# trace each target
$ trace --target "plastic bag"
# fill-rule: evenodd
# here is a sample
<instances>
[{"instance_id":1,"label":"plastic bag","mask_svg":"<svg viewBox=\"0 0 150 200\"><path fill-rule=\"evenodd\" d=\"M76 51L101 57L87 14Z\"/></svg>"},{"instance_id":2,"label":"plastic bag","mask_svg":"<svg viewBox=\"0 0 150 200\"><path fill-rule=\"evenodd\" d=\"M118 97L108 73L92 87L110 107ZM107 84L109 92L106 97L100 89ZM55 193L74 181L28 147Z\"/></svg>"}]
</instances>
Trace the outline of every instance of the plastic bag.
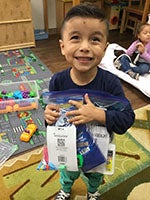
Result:
<instances>
[{"instance_id":1,"label":"plastic bag","mask_svg":"<svg viewBox=\"0 0 150 200\"><path fill-rule=\"evenodd\" d=\"M6 161L7 160L10 158L17 149L17 146L13 144L6 141L1 141L0 144L0 166L2 166Z\"/></svg>"},{"instance_id":2,"label":"plastic bag","mask_svg":"<svg viewBox=\"0 0 150 200\"><path fill-rule=\"evenodd\" d=\"M68 122L68 118L65 114L68 110L72 110L76 109L76 107L68 103L69 100L74 100L82 102L80 103L85 103L84 98L84 94L88 93L90 99L93 104L98 107L105 110L117 110L121 111L125 109L129 102L124 98L114 96L109 94L105 92L102 92L90 90L84 90L70 89L72 90L61 91L57 91L47 92L43 94L43 102L46 104L59 104L60 106L60 111L61 115L57 121L53 126L64 127L72 125ZM80 168L85 172L88 171L97 166L100 165L106 161L105 157L96 143L96 141L94 140L92 135L85 124L85 125L77 126L77 155L81 155L83 157L83 161L82 166L80 164ZM56 170L53 168L53 164L44 158L45 154L39 165L43 166L43 169L51 169ZM87 144L81 147L81 143L83 143ZM38 166L38 169L40 169L40 166Z\"/></svg>"},{"instance_id":3,"label":"plastic bag","mask_svg":"<svg viewBox=\"0 0 150 200\"><path fill-rule=\"evenodd\" d=\"M83 166L82 164L81 169L84 171L82 172L86 172L92 169L105 162L106 160L106 159L98 146L91 133L87 130L86 125L82 125L79 127L77 127L77 133L78 131L77 138L77 153L83 156Z\"/></svg>"},{"instance_id":4,"label":"plastic bag","mask_svg":"<svg viewBox=\"0 0 150 200\"><path fill-rule=\"evenodd\" d=\"M80 101L84 103L84 96L87 92L92 103L96 106L104 109L105 110L117 110L122 111L125 109L129 102L128 100L122 97L118 97L105 92L96 91L92 90L84 90L86 89L79 90L75 89L71 89L69 90L61 91L57 91L47 92L43 93L43 101L45 104L49 104L53 103L58 104L60 105L62 109L69 109L71 110L76 109L75 107L69 104L68 103L69 100L73 100Z\"/></svg>"}]
</instances>

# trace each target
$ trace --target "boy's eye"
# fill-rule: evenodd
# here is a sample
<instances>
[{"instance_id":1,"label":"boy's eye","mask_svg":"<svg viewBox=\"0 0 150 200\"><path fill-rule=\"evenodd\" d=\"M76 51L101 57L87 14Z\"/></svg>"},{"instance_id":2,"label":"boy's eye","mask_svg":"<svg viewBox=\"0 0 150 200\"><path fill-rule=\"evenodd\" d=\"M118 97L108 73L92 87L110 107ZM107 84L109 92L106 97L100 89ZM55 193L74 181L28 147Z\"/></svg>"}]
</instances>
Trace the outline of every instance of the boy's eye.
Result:
<instances>
[{"instance_id":1,"label":"boy's eye","mask_svg":"<svg viewBox=\"0 0 150 200\"><path fill-rule=\"evenodd\" d=\"M101 40L101 39L97 37L93 37L92 40L94 42L100 42Z\"/></svg>"},{"instance_id":2,"label":"boy's eye","mask_svg":"<svg viewBox=\"0 0 150 200\"><path fill-rule=\"evenodd\" d=\"M78 40L79 38L79 36L75 35L71 37L71 40Z\"/></svg>"}]
</instances>

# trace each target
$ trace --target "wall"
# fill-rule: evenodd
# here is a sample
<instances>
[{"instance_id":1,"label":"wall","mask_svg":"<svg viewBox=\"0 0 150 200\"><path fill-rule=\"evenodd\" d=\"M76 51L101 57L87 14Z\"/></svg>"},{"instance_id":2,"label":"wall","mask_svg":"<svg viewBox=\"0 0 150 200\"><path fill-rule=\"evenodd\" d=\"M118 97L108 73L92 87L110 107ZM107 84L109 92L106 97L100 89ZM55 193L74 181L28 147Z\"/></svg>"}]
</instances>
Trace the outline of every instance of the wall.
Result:
<instances>
[{"instance_id":1,"label":"wall","mask_svg":"<svg viewBox=\"0 0 150 200\"><path fill-rule=\"evenodd\" d=\"M32 14L33 21L34 27L34 29L43 29L44 27L43 9L43 0L31 0ZM56 16L55 1L53 0L47 0L48 4L48 14L49 26L50 30L52 28L56 28Z\"/></svg>"}]
</instances>

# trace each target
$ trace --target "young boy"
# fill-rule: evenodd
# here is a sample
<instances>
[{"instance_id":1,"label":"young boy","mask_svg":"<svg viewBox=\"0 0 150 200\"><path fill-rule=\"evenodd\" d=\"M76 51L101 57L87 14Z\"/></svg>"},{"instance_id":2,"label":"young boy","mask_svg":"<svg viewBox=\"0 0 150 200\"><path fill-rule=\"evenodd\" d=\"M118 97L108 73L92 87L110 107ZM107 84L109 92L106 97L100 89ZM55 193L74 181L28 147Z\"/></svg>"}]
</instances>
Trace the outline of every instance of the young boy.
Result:
<instances>
[{"instance_id":1,"label":"young boy","mask_svg":"<svg viewBox=\"0 0 150 200\"><path fill-rule=\"evenodd\" d=\"M61 91L74 88L81 90L84 89L90 89L100 91L104 91L116 96L123 97L125 98L122 87L118 78L112 74L98 67L98 65L103 57L107 46L108 30L108 23L105 15L102 10L96 7L84 4L80 4L72 8L67 14L62 24L61 31L61 39L59 40L62 56L63 54L71 67L61 72L54 74L50 81L49 90L52 91ZM133 124L135 116L130 104L130 102L124 111L117 111L109 110L105 111L102 109L96 107L90 100L88 94L85 94L85 105L71 99L69 103L77 107L77 109L66 113L67 116L72 116L69 121L75 125L84 124L94 121L96 121L106 127L110 135L114 132L121 134L125 133L128 128ZM55 198L55 200L66 200L70 199L71 189L74 182L80 175L80 171L75 172L62 170L60 173L60 182L62 187ZM89 179L89 184L87 196L87 200L100 200L100 195L97 189L103 180L103 174L97 173L85 173L85 176ZM46 123L51 125L56 122L59 116L59 105L50 104L45 107L45 117Z\"/></svg>"},{"instance_id":2,"label":"young boy","mask_svg":"<svg viewBox=\"0 0 150 200\"><path fill-rule=\"evenodd\" d=\"M137 35L137 40L132 43L124 54L120 55L119 57L115 59L114 64L118 65L119 63L120 67L118 68L128 74L133 78L137 80L139 79L139 75L143 75L147 73L149 73L150 69L150 24L146 23L142 24L141 24L138 30ZM134 67L131 67L131 64L133 61ZM131 60L133 60L132 57L135 57L134 61ZM136 56L133 55L137 54L136 55Z\"/></svg>"}]
</instances>

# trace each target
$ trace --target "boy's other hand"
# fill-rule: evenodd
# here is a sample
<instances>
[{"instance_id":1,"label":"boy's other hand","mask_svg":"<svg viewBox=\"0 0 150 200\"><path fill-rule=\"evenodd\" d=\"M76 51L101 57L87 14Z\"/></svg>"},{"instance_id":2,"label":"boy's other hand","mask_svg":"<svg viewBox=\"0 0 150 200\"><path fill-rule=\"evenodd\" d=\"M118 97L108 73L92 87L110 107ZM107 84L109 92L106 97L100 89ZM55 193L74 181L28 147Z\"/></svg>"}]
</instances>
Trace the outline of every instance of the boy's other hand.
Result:
<instances>
[{"instance_id":1,"label":"boy's other hand","mask_svg":"<svg viewBox=\"0 0 150 200\"><path fill-rule=\"evenodd\" d=\"M55 123L59 117L61 115L59 114L60 110L59 105L54 104L50 104L46 106L44 113L44 117L47 123L50 124L50 125Z\"/></svg>"},{"instance_id":2,"label":"boy's other hand","mask_svg":"<svg viewBox=\"0 0 150 200\"><path fill-rule=\"evenodd\" d=\"M77 101L71 100L68 102L73 105L78 109L76 110L68 111L66 114L67 117L72 117L69 120L69 122L74 124L75 125L84 124L94 121L94 120L99 121L100 117L101 119L100 114L101 112L105 112L104 111L95 106L94 105L91 101L88 94L85 94L84 98L85 102L85 104L83 104ZM103 122L103 121L104 120L100 121ZM97 117L98 115L98 119Z\"/></svg>"}]
</instances>

